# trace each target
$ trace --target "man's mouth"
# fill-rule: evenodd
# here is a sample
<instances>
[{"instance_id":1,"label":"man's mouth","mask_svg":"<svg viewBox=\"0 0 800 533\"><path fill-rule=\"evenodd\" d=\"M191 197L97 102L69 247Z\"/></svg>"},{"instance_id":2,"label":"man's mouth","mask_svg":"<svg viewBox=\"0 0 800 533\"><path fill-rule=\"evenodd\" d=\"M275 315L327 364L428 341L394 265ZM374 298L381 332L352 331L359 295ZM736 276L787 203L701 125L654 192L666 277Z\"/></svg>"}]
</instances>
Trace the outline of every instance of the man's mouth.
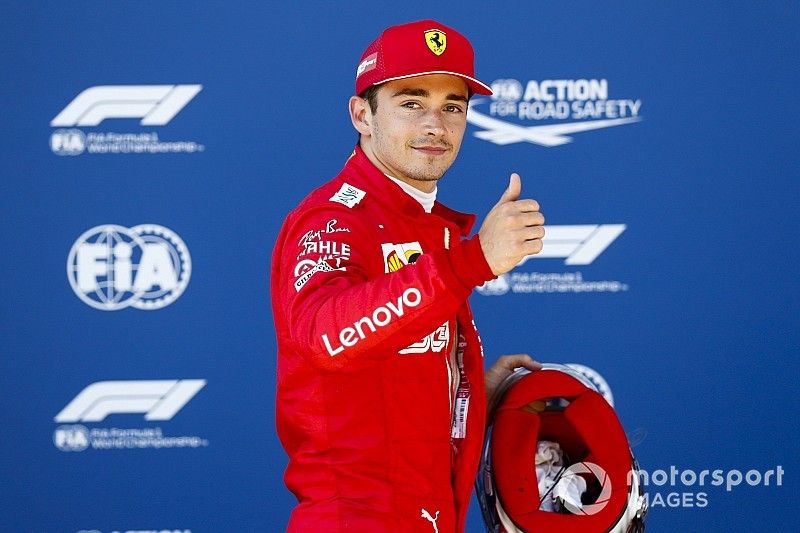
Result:
<instances>
[{"instance_id":1,"label":"man's mouth","mask_svg":"<svg viewBox=\"0 0 800 533\"><path fill-rule=\"evenodd\" d=\"M423 153L427 155L440 155L444 154L448 148L440 146L421 145L419 146L412 146L412 148Z\"/></svg>"}]
</instances>

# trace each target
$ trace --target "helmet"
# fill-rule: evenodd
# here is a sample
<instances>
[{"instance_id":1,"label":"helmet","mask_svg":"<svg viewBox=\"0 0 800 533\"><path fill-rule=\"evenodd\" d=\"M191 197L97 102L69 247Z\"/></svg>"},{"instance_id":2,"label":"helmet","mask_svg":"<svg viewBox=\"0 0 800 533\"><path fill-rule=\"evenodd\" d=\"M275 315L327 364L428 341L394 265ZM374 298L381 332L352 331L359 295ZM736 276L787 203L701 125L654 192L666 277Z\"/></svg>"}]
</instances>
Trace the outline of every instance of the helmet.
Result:
<instances>
[{"instance_id":1,"label":"helmet","mask_svg":"<svg viewBox=\"0 0 800 533\"><path fill-rule=\"evenodd\" d=\"M487 431L476 489L487 530L493 533L549 532L578 533L626 533L643 531L647 504L639 478L639 468L622 427L611 404L610 390L600 375L583 365L547 364L535 373L520 368L500 385L490 407L490 424ZM555 511L543 510L544 495L540 495L535 464L539 442L563 449L563 465L551 484L561 496L556 503L563 508ZM563 499L564 487L575 483L586 490L580 499Z\"/></svg>"}]
</instances>

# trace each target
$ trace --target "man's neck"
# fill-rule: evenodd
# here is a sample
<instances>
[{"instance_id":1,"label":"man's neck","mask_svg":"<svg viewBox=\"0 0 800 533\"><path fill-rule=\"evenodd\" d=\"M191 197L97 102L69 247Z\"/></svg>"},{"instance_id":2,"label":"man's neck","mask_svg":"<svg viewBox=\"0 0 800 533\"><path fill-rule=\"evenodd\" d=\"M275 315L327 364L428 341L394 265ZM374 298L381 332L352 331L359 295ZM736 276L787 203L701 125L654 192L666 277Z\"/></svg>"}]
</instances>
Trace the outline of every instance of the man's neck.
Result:
<instances>
[{"instance_id":1,"label":"man's neck","mask_svg":"<svg viewBox=\"0 0 800 533\"><path fill-rule=\"evenodd\" d=\"M432 192L424 192L412 186L407 183L396 178L387 173L384 173L388 178L398 185L401 189L415 200L420 203L426 213L430 213L431 212L437 196L437 189L435 186Z\"/></svg>"}]
</instances>

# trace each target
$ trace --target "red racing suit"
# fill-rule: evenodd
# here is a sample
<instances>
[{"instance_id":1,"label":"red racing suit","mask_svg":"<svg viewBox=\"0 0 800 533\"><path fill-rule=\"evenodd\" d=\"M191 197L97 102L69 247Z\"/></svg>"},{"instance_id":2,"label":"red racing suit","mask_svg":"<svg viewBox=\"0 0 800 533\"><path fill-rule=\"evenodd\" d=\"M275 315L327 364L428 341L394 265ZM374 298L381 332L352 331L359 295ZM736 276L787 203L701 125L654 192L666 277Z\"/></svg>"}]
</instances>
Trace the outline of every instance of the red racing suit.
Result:
<instances>
[{"instance_id":1,"label":"red racing suit","mask_svg":"<svg viewBox=\"0 0 800 533\"><path fill-rule=\"evenodd\" d=\"M494 277L484 257L477 235L465 240L476 218L435 204L431 214L384 175L358 147L339 175L307 196L286 218L273 253L271 293L278 346L277 432L290 459L284 480L299 502L290 517L288 531L443 532L462 531L484 437L486 408L483 374L483 353L467 299L473 288Z\"/></svg>"}]
</instances>

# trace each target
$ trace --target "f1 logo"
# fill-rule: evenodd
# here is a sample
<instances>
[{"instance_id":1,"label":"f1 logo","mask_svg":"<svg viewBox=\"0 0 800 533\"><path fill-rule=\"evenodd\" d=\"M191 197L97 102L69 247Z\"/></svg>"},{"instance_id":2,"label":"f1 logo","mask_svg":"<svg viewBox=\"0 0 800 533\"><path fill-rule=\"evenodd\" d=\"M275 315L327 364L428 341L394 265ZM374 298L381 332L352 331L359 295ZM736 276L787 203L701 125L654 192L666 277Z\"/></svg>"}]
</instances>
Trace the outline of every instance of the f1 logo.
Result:
<instances>
[{"instance_id":1,"label":"f1 logo","mask_svg":"<svg viewBox=\"0 0 800 533\"><path fill-rule=\"evenodd\" d=\"M96 126L107 118L142 118L140 124L146 126L161 126L166 124L193 99L196 94L202 89L202 85L120 85L96 86L86 89L76 96L49 124L54 127Z\"/></svg>"},{"instance_id":2,"label":"f1 logo","mask_svg":"<svg viewBox=\"0 0 800 533\"><path fill-rule=\"evenodd\" d=\"M543 247L540 253L526 257L518 264L522 264L531 259L565 258L565 265L589 265L627 228L625 224L601 224L599 225L573 225L545 226L545 236L543 240Z\"/></svg>"},{"instance_id":3,"label":"f1 logo","mask_svg":"<svg viewBox=\"0 0 800 533\"><path fill-rule=\"evenodd\" d=\"M54 420L61 423L80 422L98 422L104 420L109 414L122 413L145 413L145 420L169 420L205 386L207 380L197 379L178 380L107 381L92 383L85 388L63 409L57 414Z\"/></svg>"}]
</instances>

